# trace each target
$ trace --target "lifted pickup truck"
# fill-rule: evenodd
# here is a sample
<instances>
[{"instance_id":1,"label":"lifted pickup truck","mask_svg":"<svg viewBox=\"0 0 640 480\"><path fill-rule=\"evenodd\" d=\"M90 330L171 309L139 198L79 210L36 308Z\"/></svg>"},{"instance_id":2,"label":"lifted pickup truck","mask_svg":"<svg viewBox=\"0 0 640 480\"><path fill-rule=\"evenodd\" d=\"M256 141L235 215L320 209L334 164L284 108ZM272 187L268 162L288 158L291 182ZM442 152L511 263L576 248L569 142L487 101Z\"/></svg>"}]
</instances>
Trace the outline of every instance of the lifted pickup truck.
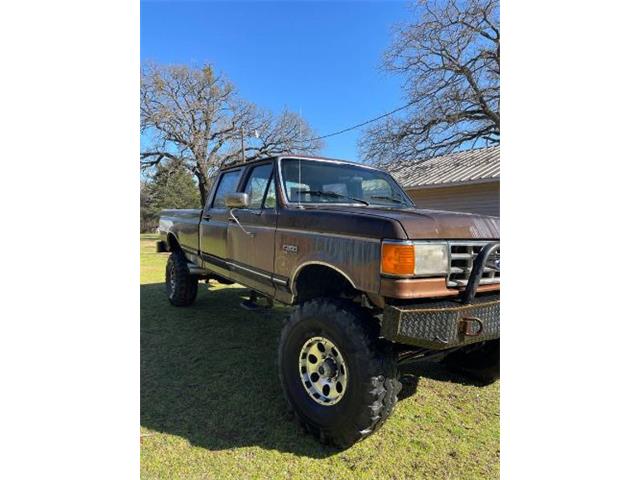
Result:
<instances>
[{"instance_id":1,"label":"lifted pickup truck","mask_svg":"<svg viewBox=\"0 0 640 480\"><path fill-rule=\"evenodd\" d=\"M429 356L461 368L482 373L488 382L499 376L499 292L500 286L499 221L496 217L418 209L392 177L385 171L350 162L308 157L286 156L233 165L221 170L203 210L167 210L161 215L159 251L171 251L166 268L166 291L171 304L184 307L195 302L199 280L216 280L224 284L239 283L251 289L253 299L260 297L295 306L282 331L278 350L279 376L288 406L305 429L324 441L344 448L377 430L390 415L399 393L398 364Z\"/></svg>"}]
</instances>

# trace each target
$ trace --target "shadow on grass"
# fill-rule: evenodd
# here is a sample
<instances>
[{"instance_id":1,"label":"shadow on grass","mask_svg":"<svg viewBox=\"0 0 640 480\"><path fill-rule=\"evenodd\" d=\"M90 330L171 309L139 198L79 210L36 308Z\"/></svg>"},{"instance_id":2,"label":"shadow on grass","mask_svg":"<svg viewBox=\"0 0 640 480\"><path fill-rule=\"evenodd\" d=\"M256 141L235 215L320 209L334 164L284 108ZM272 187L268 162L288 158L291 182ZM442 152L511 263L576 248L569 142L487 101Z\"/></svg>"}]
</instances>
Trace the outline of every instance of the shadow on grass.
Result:
<instances>
[{"instance_id":1,"label":"shadow on grass","mask_svg":"<svg viewBox=\"0 0 640 480\"><path fill-rule=\"evenodd\" d=\"M304 435L287 413L279 385L276 362L277 345L282 324L289 311L288 307L276 306L271 310L248 312L239 306L242 296L248 295L248 290L241 288L224 288L217 286L210 290L202 283L195 305L187 308L172 307L167 301L163 284L141 285L141 423L144 427L184 438L194 445L213 450L219 450L258 445L264 448L315 458L323 458L339 453L336 449L322 445L310 436ZM465 382L464 377L457 376L434 364L416 364L403 368L402 400L415 393L418 376L425 376L440 380Z\"/></svg>"},{"instance_id":2,"label":"shadow on grass","mask_svg":"<svg viewBox=\"0 0 640 480\"><path fill-rule=\"evenodd\" d=\"M406 365L402 365L399 369L400 373L400 380L402 384L402 389L397 397L401 401L410 397L416 393L419 380L422 377L445 382L456 383L469 386L486 386L486 383L463 372L450 369L439 362L425 360Z\"/></svg>"},{"instance_id":3,"label":"shadow on grass","mask_svg":"<svg viewBox=\"0 0 640 480\"><path fill-rule=\"evenodd\" d=\"M248 312L238 305L248 290L241 288L224 288L217 286L211 291L202 283L195 304L187 308L172 307L167 301L163 284L141 284L141 424L146 428L186 438L191 444L213 450L219 450L258 445L265 448L321 459L339 452L321 444L311 437L302 433L287 413L277 374L276 355L280 329L289 309L278 305L272 309Z\"/></svg>"}]
</instances>

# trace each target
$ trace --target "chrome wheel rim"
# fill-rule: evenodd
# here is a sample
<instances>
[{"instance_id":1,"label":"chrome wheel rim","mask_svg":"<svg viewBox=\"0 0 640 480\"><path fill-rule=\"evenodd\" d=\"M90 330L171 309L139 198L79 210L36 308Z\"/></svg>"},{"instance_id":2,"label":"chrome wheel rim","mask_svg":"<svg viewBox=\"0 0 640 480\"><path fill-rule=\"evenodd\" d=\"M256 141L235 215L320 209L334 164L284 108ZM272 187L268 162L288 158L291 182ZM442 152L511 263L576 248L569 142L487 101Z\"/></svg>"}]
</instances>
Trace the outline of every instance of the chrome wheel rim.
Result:
<instances>
[{"instance_id":1,"label":"chrome wheel rim","mask_svg":"<svg viewBox=\"0 0 640 480\"><path fill-rule=\"evenodd\" d=\"M299 373L304 388L308 395L317 403L323 405L334 405L342 399L347 389L348 377L347 365L342 355L334 343L324 337L316 336L307 340L300 351L299 362Z\"/></svg>"}]
</instances>

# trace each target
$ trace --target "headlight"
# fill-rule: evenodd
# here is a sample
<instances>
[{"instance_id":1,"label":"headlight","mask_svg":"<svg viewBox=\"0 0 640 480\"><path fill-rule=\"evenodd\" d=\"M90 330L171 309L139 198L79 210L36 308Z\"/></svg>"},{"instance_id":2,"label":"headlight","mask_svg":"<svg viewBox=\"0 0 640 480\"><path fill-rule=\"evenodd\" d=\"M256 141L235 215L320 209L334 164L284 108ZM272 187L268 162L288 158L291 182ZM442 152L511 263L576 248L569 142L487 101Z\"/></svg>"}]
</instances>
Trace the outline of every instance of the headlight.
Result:
<instances>
[{"instance_id":1,"label":"headlight","mask_svg":"<svg viewBox=\"0 0 640 480\"><path fill-rule=\"evenodd\" d=\"M385 274L399 276L429 276L446 275L449 267L448 248L447 244L411 242L383 242L381 256L381 272Z\"/></svg>"},{"instance_id":2,"label":"headlight","mask_svg":"<svg viewBox=\"0 0 640 480\"><path fill-rule=\"evenodd\" d=\"M415 244L415 275L447 275L449 266L448 249L447 244Z\"/></svg>"}]
</instances>

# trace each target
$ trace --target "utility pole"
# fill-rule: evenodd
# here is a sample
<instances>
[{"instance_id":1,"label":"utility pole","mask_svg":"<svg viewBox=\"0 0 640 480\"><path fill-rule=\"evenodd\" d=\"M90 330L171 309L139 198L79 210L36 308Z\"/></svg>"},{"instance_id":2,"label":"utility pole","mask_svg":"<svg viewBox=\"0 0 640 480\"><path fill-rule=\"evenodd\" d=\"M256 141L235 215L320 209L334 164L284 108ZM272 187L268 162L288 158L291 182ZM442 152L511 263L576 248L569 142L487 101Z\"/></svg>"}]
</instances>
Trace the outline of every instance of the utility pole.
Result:
<instances>
[{"instance_id":1,"label":"utility pole","mask_svg":"<svg viewBox=\"0 0 640 480\"><path fill-rule=\"evenodd\" d=\"M242 163L245 163L246 161L245 156L244 137L244 128L242 125L241 130L241 141L242 159Z\"/></svg>"}]
</instances>

